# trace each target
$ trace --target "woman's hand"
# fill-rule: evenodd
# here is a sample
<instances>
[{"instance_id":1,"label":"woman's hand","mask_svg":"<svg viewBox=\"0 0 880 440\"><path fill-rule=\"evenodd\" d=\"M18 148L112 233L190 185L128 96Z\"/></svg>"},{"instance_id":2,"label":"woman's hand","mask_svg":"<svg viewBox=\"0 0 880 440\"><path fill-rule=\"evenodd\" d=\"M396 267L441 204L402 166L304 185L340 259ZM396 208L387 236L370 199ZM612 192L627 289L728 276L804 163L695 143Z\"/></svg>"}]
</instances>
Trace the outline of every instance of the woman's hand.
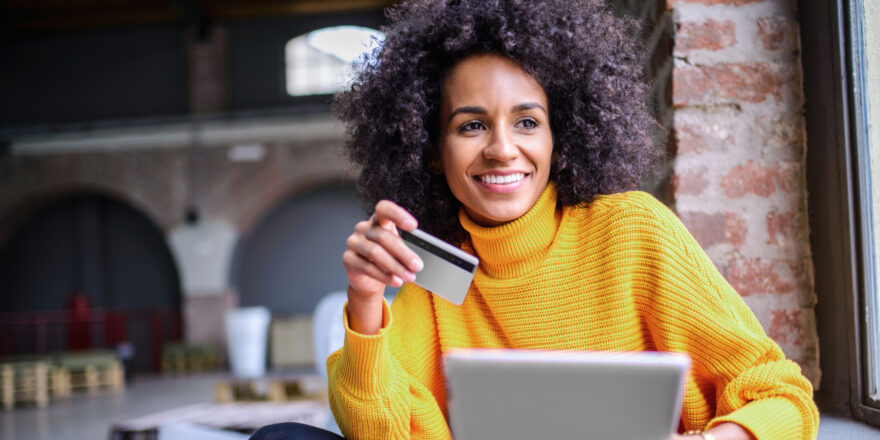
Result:
<instances>
[{"instance_id":1,"label":"woman's hand","mask_svg":"<svg viewBox=\"0 0 880 440\"><path fill-rule=\"evenodd\" d=\"M382 326L383 313L382 304L385 285L399 287L405 282L411 282L416 278L414 273L422 269L422 262L416 254L405 246L397 232L398 228L408 231L417 227L417 220L403 208L390 201L383 200L377 203L374 214L367 220L358 223L346 242L347 247L343 255L343 262L349 282L348 291L348 302L349 324L352 330L364 334L376 334Z\"/></svg>"},{"instance_id":2,"label":"woman's hand","mask_svg":"<svg viewBox=\"0 0 880 440\"><path fill-rule=\"evenodd\" d=\"M672 436L671 440L753 440L756 438L747 430L735 423L729 422L720 424L705 432L705 435L695 434L697 435L681 435L677 434Z\"/></svg>"}]
</instances>

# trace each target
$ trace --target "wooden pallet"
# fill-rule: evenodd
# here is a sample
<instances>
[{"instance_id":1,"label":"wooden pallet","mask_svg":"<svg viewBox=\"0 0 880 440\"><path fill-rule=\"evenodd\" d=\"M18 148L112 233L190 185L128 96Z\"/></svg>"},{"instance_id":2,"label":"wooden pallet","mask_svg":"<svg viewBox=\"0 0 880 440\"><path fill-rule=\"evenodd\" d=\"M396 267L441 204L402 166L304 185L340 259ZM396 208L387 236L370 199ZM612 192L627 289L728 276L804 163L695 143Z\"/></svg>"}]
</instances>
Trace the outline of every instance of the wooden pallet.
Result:
<instances>
[{"instance_id":1,"label":"wooden pallet","mask_svg":"<svg viewBox=\"0 0 880 440\"><path fill-rule=\"evenodd\" d=\"M90 394L94 394L103 389L118 391L123 389L125 381L123 368L117 362L116 364L104 365L100 367L92 365L88 365L81 369L74 369L68 372L70 389L75 391L80 390L84 391Z\"/></svg>"},{"instance_id":2,"label":"wooden pallet","mask_svg":"<svg viewBox=\"0 0 880 440\"><path fill-rule=\"evenodd\" d=\"M88 352L84 353L66 353L57 359L57 369L62 370L60 377L66 374L68 378L66 385L70 391L84 391L90 394L96 393L103 388L115 391L123 390L125 383L124 368L116 356L110 352Z\"/></svg>"},{"instance_id":3,"label":"wooden pallet","mask_svg":"<svg viewBox=\"0 0 880 440\"><path fill-rule=\"evenodd\" d=\"M102 389L119 390L123 389L125 384L124 369L113 352L105 351L97 352L65 353L48 356L25 356L5 357L0 360L0 401L5 409L11 409L19 403L32 403L39 407L44 407L50 399L69 397L74 391L85 391L92 394Z\"/></svg>"},{"instance_id":4,"label":"wooden pallet","mask_svg":"<svg viewBox=\"0 0 880 440\"><path fill-rule=\"evenodd\" d=\"M304 400L316 400L321 401L326 399L326 391L320 378L316 376L297 376L293 377L269 377L254 379L226 379L217 381L215 385L215 401L219 403L240 402L258 402L262 401L275 402L286 402Z\"/></svg>"},{"instance_id":5,"label":"wooden pallet","mask_svg":"<svg viewBox=\"0 0 880 440\"><path fill-rule=\"evenodd\" d=\"M70 397L72 393L71 381L70 374L65 370L56 366L50 367L49 378L50 392L51 398L61 398Z\"/></svg>"},{"instance_id":6,"label":"wooden pallet","mask_svg":"<svg viewBox=\"0 0 880 440\"><path fill-rule=\"evenodd\" d=\"M0 395L4 409L9 410L19 403L33 403L38 407L45 407L49 399L49 366L44 362L25 362L0 363Z\"/></svg>"},{"instance_id":7,"label":"wooden pallet","mask_svg":"<svg viewBox=\"0 0 880 440\"><path fill-rule=\"evenodd\" d=\"M163 348L162 361L162 369L163 373L186 373L210 371L219 369L221 364L220 359L219 350L215 345L209 344L168 344Z\"/></svg>"}]
</instances>

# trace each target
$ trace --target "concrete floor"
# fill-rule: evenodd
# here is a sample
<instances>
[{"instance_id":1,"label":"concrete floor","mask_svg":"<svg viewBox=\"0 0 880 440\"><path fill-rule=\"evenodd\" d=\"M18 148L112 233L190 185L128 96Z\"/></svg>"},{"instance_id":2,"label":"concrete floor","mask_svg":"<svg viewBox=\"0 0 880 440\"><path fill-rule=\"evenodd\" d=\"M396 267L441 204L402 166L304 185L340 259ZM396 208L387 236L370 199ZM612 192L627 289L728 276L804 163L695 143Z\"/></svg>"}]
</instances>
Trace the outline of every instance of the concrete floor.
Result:
<instances>
[{"instance_id":1,"label":"concrete floor","mask_svg":"<svg viewBox=\"0 0 880 440\"><path fill-rule=\"evenodd\" d=\"M140 377L130 381L125 391L120 393L104 392L91 396L82 394L50 402L46 408L21 407L0 413L0 438L12 440L101 440L109 438L110 426L116 422L142 416L176 407L197 403L212 402L214 397L214 383L221 375L201 375L182 377Z\"/></svg>"},{"instance_id":2,"label":"concrete floor","mask_svg":"<svg viewBox=\"0 0 880 440\"><path fill-rule=\"evenodd\" d=\"M0 412L0 440L100 440L108 438L110 426L114 423L190 404L212 402L214 397L214 385L217 379L229 377L223 374L177 377L141 377L131 381L124 393L112 393L106 392L95 395L77 395L70 398L53 401L44 409L25 407ZM837 417L823 416L819 431L819 440L880 440L880 430Z\"/></svg>"}]
</instances>

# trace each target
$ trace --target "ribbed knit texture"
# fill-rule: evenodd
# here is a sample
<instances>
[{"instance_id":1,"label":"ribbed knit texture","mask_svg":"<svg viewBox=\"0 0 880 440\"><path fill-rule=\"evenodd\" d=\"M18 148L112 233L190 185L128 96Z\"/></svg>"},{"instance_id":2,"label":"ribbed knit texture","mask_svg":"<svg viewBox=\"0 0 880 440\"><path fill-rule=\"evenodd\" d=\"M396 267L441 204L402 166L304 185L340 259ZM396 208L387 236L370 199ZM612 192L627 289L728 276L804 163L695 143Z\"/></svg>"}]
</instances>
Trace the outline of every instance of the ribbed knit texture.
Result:
<instances>
[{"instance_id":1,"label":"ribbed knit texture","mask_svg":"<svg viewBox=\"0 0 880 440\"><path fill-rule=\"evenodd\" d=\"M480 258L480 265L464 303L459 307L407 283L385 313L385 325L378 335L366 336L351 331L346 320L346 345L328 359L331 407L341 429L348 439L450 439L446 416L446 391L442 368L442 353L460 347L633 351L653 350L683 352L692 356L693 366L687 380L681 420L682 429L705 429L723 422L737 422L761 440L815 439L819 415L812 401L812 388L795 363L785 359L779 347L767 337L751 311L720 274L677 217L647 193L633 192L602 196L586 206L557 208L555 189L551 183L528 214L512 222L492 229L475 225L462 211L460 221L471 237L462 247Z\"/></svg>"}]
</instances>

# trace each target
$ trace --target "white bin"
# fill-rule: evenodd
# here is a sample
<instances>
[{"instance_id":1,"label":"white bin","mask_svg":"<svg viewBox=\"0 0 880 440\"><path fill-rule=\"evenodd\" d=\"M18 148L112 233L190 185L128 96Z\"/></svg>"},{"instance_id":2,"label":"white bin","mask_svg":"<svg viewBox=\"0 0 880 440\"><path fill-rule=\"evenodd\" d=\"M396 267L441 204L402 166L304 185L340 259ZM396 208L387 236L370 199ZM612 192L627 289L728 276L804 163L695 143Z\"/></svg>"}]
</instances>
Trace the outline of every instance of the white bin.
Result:
<instances>
[{"instance_id":1,"label":"white bin","mask_svg":"<svg viewBox=\"0 0 880 440\"><path fill-rule=\"evenodd\" d=\"M266 368L267 334L271 316L269 310L264 307L247 307L228 311L225 317L225 325L230 363L233 375L237 377L248 378L265 376Z\"/></svg>"}]
</instances>

